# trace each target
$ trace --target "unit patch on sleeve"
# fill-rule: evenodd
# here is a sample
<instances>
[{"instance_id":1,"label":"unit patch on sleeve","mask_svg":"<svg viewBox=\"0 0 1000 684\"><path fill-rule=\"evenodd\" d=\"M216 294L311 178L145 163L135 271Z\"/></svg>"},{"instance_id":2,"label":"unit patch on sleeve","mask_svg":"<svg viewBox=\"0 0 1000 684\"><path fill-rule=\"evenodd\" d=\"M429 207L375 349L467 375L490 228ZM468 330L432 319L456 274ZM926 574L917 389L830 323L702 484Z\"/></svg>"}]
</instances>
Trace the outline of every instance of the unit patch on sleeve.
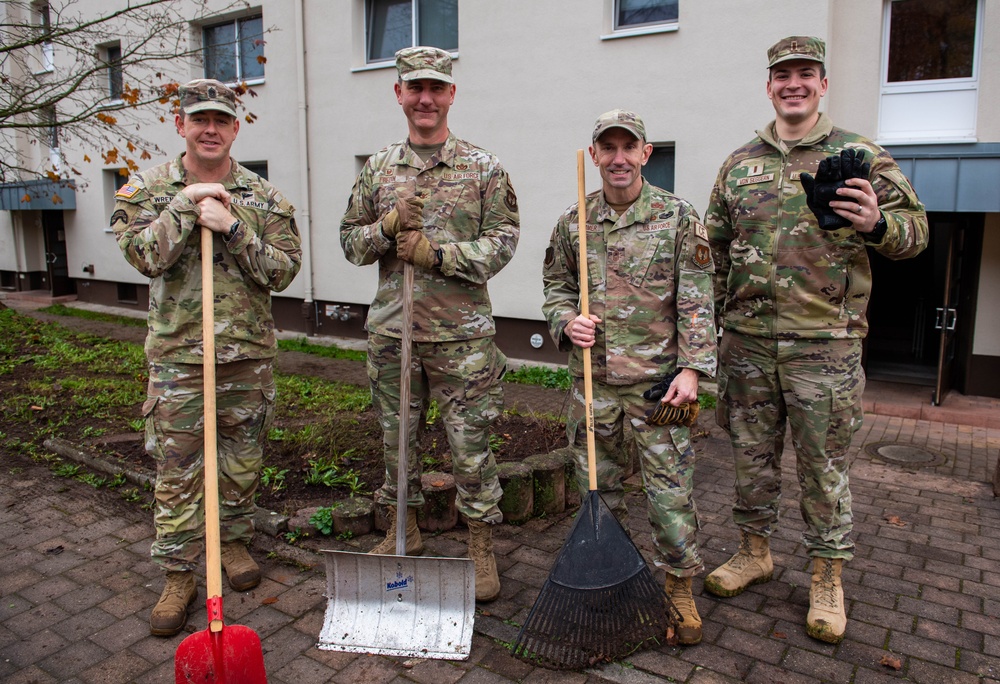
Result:
<instances>
[{"instance_id":1,"label":"unit patch on sleeve","mask_svg":"<svg viewBox=\"0 0 1000 684\"><path fill-rule=\"evenodd\" d=\"M705 245L699 244L695 246L693 257L693 260L696 265L702 268L707 267L711 262L711 252L709 247Z\"/></svg>"},{"instance_id":2,"label":"unit patch on sleeve","mask_svg":"<svg viewBox=\"0 0 1000 684\"><path fill-rule=\"evenodd\" d=\"M128 216L126 212L122 209L118 209L111 214L110 225L112 228L118 222L128 223Z\"/></svg>"}]
</instances>

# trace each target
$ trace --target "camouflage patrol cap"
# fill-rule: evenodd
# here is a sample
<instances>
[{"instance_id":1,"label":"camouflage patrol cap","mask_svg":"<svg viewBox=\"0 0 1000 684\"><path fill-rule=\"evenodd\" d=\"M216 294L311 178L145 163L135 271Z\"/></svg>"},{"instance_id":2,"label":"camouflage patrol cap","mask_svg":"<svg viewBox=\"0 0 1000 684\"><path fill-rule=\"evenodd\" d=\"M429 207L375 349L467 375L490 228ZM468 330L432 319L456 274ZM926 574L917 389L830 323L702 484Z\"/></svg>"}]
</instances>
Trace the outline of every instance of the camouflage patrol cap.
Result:
<instances>
[{"instance_id":1,"label":"camouflage patrol cap","mask_svg":"<svg viewBox=\"0 0 1000 684\"><path fill-rule=\"evenodd\" d=\"M643 121L637 114L626 110L616 109L601 115L596 122L591 141L596 142L603 133L612 128L621 128L627 131L640 140L645 142L646 138L646 133Z\"/></svg>"},{"instance_id":2,"label":"camouflage patrol cap","mask_svg":"<svg viewBox=\"0 0 1000 684\"><path fill-rule=\"evenodd\" d=\"M397 71L402 82L421 79L430 79L442 81L448 83L454 83L452 76L452 60L449 53L439 48L422 46L403 48L395 53Z\"/></svg>"},{"instance_id":3,"label":"camouflage patrol cap","mask_svg":"<svg viewBox=\"0 0 1000 684\"><path fill-rule=\"evenodd\" d=\"M210 79L196 79L180 86L179 92L181 107L185 114L189 115L198 112L214 110L222 112L237 118L236 105L236 95L232 90L218 80Z\"/></svg>"},{"instance_id":4,"label":"camouflage patrol cap","mask_svg":"<svg viewBox=\"0 0 1000 684\"><path fill-rule=\"evenodd\" d=\"M790 36L779 41L768 49L768 68L785 61L796 59L810 60L825 63L825 44L823 40L815 37L801 36Z\"/></svg>"}]
</instances>

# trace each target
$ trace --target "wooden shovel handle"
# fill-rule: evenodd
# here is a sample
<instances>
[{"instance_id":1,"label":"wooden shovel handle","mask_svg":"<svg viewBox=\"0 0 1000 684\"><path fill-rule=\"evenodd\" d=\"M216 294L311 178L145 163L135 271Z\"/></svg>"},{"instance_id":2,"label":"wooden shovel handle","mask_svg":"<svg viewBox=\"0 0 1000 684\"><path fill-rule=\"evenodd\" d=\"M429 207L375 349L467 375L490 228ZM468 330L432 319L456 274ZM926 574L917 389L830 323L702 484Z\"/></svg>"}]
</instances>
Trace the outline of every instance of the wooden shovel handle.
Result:
<instances>
[{"instance_id":1,"label":"wooden shovel handle","mask_svg":"<svg viewBox=\"0 0 1000 684\"><path fill-rule=\"evenodd\" d=\"M580 314L585 317L589 317L589 290L587 260L586 214L585 161L584 150L580 149L577 153L578 185L579 279L580 301ZM596 461L596 451L594 425L591 348L583 348L583 360L587 445L589 484L589 489L594 492L597 488Z\"/></svg>"},{"instance_id":2,"label":"wooden shovel handle","mask_svg":"<svg viewBox=\"0 0 1000 684\"><path fill-rule=\"evenodd\" d=\"M222 596L217 442L216 365L214 326L213 233L208 227L201 227L201 238L203 335L204 415L204 492L206 561L207 571L206 586L208 599ZM220 618L211 620L209 627L212 632L222 631L224 621Z\"/></svg>"}]
</instances>

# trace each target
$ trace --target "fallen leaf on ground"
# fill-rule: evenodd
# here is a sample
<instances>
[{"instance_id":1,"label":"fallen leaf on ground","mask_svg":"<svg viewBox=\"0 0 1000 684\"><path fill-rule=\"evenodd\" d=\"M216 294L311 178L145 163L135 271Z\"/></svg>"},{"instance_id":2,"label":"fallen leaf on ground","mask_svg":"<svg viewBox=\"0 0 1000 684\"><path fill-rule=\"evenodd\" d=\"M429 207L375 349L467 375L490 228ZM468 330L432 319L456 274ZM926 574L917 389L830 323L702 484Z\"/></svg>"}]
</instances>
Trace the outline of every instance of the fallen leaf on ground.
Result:
<instances>
[{"instance_id":1,"label":"fallen leaf on ground","mask_svg":"<svg viewBox=\"0 0 1000 684\"><path fill-rule=\"evenodd\" d=\"M774 632L774 637L780 639L785 639L787 638L787 634L783 632Z\"/></svg>"},{"instance_id":2,"label":"fallen leaf on ground","mask_svg":"<svg viewBox=\"0 0 1000 684\"><path fill-rule=\"evenodd\" d=\"M884 666L889 667L897 671L901 669L902 663L900 659L894 656L885 655L880 659L880 664Z\"/></svg>"},{"instance_id":3,"label":"fallen leaf on ground","mask_svg":"<svg viewBox=\"0 0 1000 684\"><path fill-rule=\"evenodd\" d=\"M262 605L270 605L275 603L279 601L277 597L266 597L268 598L264 598L261 602Z\"/></svg>"},{"instance_id":4,"label":"fallen leaf on ground","mask_svg":"<svg viewBox=\"0 0 1000 684\"><path fill-rule=\"evenodd\" d=\"M884 517L887 522L892 525L901 527L906 526L907 523L895 515L886 515Z\"/></svg>"}]
</instances>

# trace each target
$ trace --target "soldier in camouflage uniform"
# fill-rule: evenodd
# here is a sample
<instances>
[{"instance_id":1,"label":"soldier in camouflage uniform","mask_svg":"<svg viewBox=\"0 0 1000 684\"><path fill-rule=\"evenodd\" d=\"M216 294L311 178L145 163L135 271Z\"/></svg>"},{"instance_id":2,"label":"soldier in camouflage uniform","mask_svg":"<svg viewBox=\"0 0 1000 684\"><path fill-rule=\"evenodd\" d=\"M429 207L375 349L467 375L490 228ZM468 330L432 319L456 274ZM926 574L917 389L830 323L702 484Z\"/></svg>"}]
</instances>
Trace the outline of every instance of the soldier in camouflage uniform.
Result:
<instances>
[{"instance_id":1,"label":"soldier in camouflage uniform","mask_svg":"<svg viewBox=\"0 0 1000 684\"><path fill-rule=\"evenodd\" d=\"M167 572L166 586L150 617L151 632L162 637L178 633L185 624L187 607L197 595L193 573L203 549L204 525L203 494L204 419L202 300L200 229L206 227L213 231L218 444L222 561L232 587L240 592L258 585L261 572L246 550L253 534L254 499L262 456L261 441L272 416L276 396L271 364L276 351L270 292L285 290L301 267L300 240L293 217L293 207L271 184L229 158L229 151L239 129L235 93L217 80L198 79L181 87L176 127L186 143L186 151L173 160L133 176L118 190L111 226L128 262L149 278L149 331L144 345L149 365L148 399L142 409L146 418L146 448L157 464L154 518L157 537L150 550L153 561Z\"/></svg>"},{"instance_id":2,"label":"soldier in camouflage uniform","mask_svg":"<svg viewBox=\"0 0 1000 684\"><path fill-rule=\"evenodd\" d=\"M865 137L837 128L817 108L827 88L824 41L809 37L788 37L769 48L767 93L777 118L725 161L715 183L706 217L716 268L715 295L723 333L720 352L718 421L730 434L737 476L734 519L742 534L739 552L705 579L705 589L719 596L735 596L752 584L768 581L774 572L767 541L778 523L782 451L786 421L790 422L801 492L800 509L807 526L803 539L814 568L807 633L832 644L842 640L846 627L840 574L843 562L853 557L851 497L848 485L847 448L863 417L861 399L865 381L861 361L862 341L867 331L866 311L871 288L871 273L866 246L892 259L911 258L927 246L927 216L907 179L887 152ZM806 202L817 202L812 183L819 183L822 170L851 157L861 150L871 165L835 191L836 198L816 216Z\"/></svg>"},{"instance_id":3,"label":"soldier in camouflage uniform","mask_svg":"<svg viewBox=\"0 0 1000 684\"><path fill-rule=\"evenodd\" d=\"M455 92L449 53L432 47L405 48L396 54L398 78L394 91L407 119L409 138L388 146L368 159L356 182L340 227L341 243L348 260L359 266L379 262L379 286L367 320L369 373L374 402L379 409L384 433L385 483L376 494L376 501L390 506L391 522L387 536L371 553L395 554L395 512L399 429L403 261L414 264L412 401L409 433L414 454L418 418L431 397L436 400L447 433L458 492L458 509L467 518L470 531L469 554L476 564L476 600L489 601L499 596L500 586L493 552L491 526L503 520L498 505L502 494L495 461L488 442L488 429L503 409L501 381L507 360L494 343L495 330L486 282L512 259L519 236L519 219L516 196L505 171L496 156L452 135L446 120ZM409 460L406 553L419 554L423 549L414 511L423 503L420 460Z\"/></svg>"},{"instance_id":4,"label":"soldier in camouflage uniform","mask_svg":"<svg viewBox=\"0 0 1000 684\"><path fill-rule=\"evenodd\" d=\"M701 639L701 622L691 594L692 577L703 567L696 545L697 515L692 495L695 460L688 426L647 424L646 417L656 404L642 396L675 370L681 370L659 401L677 406L697 399L699 375L713 377L716 367L716 338L711 287L713 267L706 231L693 207L686 201L645 181L640 172L651 153L642 119L632 112L613 110L598 118L589 152L603 179L602 190L589 194L586 201L587 264L590 316L580 315L578 205L574 204L558 220L547 249L543 270L545 301L543 309L553 339L561 350L570 351L570 371L574 381L566 434L577 459L578 486L583 493L588 490L588 474L582 349L592 348L594 426L598 488L609 507L626 522L622 462L629 450L622 443L626 420L639 457L656 553L656 565L666 570L666 590L684 617L678 635L681 644L697 644Z\"/></svg>"}]
</instances>

